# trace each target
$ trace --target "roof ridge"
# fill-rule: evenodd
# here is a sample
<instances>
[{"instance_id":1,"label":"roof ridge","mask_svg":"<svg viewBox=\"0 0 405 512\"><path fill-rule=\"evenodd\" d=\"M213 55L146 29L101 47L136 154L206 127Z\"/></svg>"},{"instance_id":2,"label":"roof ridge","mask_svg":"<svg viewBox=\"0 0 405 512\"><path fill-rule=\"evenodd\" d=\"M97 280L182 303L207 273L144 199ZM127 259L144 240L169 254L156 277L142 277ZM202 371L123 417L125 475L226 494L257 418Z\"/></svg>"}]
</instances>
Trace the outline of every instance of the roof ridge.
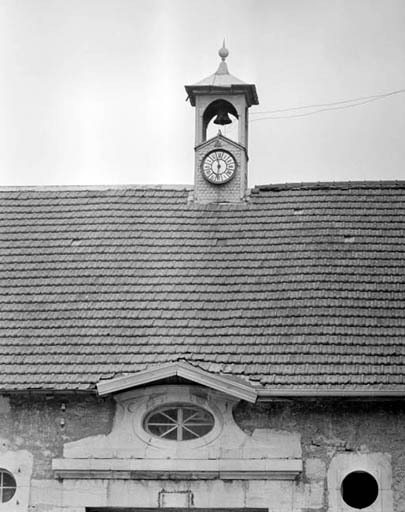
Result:
<instances>
[{"instance_id":1,"label":"roof ridge","mask_svg":"<svg viewBox=\"0 0 405 512\"><path fill-rule=\"evenodd\" d=\"M261 192L287 190L348 189L405 189L405 180L365 180L361 181L330 181L281 183L256 185L250 190L252 194L257 194ZM87 191L128 190L173 190L180 191L185 190L189 191L194 189L194 185L186 184L113 184L111 185L54 185L22 186L0 186L0 192L40 191Z\"/></svg>"},{"instance_id":2,"label":"roof ridge","mask_svg":"<svg viewBox=\"0 0 405 512\"><path fill-rule=\"evenodd\" d=\"M157 184L147 184L145 185L60 185L16 186L0 186L0 192L39 191L89 191L98 190L102 191L113 190L186 190L188 191L193 189L193 185Z\"/></svg>"},{"instance_id":3,"label":"roof ridge","mask_svg":"<svg viewBox=\"0 0 405 512\"><path fill-rule=\"evenodd\" d=\"M261 192L287 190L306 190L329 189L405 189L405 180L383 180L379 181L369 180L365 180L361 181L345 181L307 182L285 183L261 185L256 185L251 191L252 194L257 194Z\"/></svg>"}]
</instances>

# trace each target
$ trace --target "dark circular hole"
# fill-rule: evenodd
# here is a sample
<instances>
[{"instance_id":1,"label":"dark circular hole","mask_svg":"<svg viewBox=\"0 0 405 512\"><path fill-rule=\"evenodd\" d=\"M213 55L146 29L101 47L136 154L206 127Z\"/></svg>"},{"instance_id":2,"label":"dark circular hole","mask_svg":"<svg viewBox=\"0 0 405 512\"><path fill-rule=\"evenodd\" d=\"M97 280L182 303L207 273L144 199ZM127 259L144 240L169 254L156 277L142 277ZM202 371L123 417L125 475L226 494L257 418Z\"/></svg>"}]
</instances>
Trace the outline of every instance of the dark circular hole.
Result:
<instances>
[{"instance_id":1,"label":"dark circular hole","mask_svg":"<svg viewBox=\"0 0 405 512\"><path fill-rule=\"evenodd\" d=\"M344 479L341 486L341 492L343 500L348 505L356 509L363 509L373 504L377 498L378 494L378 485L376 479L369 473L362 471L355 471L348 474Z\"/></svg>"}]
</instances>

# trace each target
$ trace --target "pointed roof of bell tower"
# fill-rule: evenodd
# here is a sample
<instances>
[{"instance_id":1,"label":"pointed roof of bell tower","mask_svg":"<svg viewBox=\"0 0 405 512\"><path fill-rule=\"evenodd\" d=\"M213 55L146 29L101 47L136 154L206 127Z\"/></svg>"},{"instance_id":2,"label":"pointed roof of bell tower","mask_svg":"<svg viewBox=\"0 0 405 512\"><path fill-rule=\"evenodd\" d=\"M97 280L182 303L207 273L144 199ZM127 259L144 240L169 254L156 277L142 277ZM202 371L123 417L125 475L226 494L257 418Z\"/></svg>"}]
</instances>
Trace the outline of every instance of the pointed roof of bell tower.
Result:
<instances>
[{"instance_id":1,"label":"pointed roof of bell tower","mask_svg":"<svg viewBox=\"0 0 405 512\"><path fill-rule=\"evenodd\" d=\"M249 84L243 81L231 74L230 75L226 61L230 51L225 47L225 40L218 53L221 59L218 69L215 73L200 81L193 85L185 86L189 98L192 106L195 106L195 94L216 94L220 93L235 94L245 94L248 106L259 104L256 88L254 84Z\"/></svg>"}]
</instances>

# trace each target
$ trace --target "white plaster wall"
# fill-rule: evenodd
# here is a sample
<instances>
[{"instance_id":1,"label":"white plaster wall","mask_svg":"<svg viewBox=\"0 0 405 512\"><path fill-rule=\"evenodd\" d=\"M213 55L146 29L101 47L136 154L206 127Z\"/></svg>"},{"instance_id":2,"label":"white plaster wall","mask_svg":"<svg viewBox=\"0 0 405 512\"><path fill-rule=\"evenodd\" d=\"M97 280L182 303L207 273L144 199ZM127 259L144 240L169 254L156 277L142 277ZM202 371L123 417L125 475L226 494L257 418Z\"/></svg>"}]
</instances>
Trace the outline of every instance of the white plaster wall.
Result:
<instances>
[{"instance_id":1,"label":"white plaster wall","mask_svg":"<svg viewBox=\"0 0 405 512\"><path fill-rule=\"evenodd\" d=\"M11 500L5 503L0 503L0 512L27 512L28 510L30 489L30 483L33 467L33 458L32 454L25 450L10 450L6 440L0 440L0 468L4 469L12 474L16 482L16 492Z\"/></svg>"},{"instance_id":2,"label":"white plaster wall","mask_svg":"<svg viewBox=\"0 0 405 512\"><path fill-rule=\"evenodd\" d=\"M176 491L178 495L178 507L184 507L184 492L189 491L192 497L192 507L203 508L233 507L237 508L252 507L261 507L266 508L271 512L293 512L294 481L271 481L267 480L223 482L219 480L190 482L159 481L107 480L65 480L63 486L63 499L62 508L67 512L84 511L86 506L135 507L159 508L159 497L163 491L174 494L169 506L176 506Z\"/></svg>"},{"instance_id":3,"label":"white plaster wall","mask_svg":"<svg viewBox=\"0 0 405 512\"><path fill-rule=\"evenodd\" d=\"M53 479L44 479L40 480L34 479L31 482L30 503L32 512L44 512L42 511L50 512L59 511L62 506L63 484L61 481Z\"/></svg>"}]
</instances>

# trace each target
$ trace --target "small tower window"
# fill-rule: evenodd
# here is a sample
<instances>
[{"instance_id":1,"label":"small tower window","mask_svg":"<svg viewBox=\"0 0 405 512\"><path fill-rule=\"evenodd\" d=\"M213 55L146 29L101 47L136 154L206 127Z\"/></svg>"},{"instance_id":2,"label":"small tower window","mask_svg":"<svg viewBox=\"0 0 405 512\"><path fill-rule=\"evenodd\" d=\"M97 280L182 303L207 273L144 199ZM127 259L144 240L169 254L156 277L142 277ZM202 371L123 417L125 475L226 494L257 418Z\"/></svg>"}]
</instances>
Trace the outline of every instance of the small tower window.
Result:
<instances>
[{"instance_id":1,"label":"small tower window","mask_svg":"<svg viewBox=\"0 0 405 512\"><path fill-rule=\"evenodd\" d=\"M15 479L12 474L4 469L0 469L0 503L5 503L10 501L13 497L16 491L16 483Z\"/></svg>"},{"instance_id":2,"label":"small tower window","mask_svg":"<svg viewBox=\"0 0 405 512\"><path fill-rule=\"evenodd\" d=\"M341 492L344 502L351 507L358 510L365 509L374 503L378 496L379 491L377 481L370 473L363 471L355 471L348 474L344 479L341 486Z\"/></svg>"},{"instance_id":3,"label":"small tower window","mask_svg":"<svg viewBox=\"0 0 405 512\"><path fill-rule=\"evenodd\" d=\"M144 427L147 432L162 439L178 441L185 441L200 438L209 433L214 428L214 418L211 413L204 409L193 405L185 404L173 404L160 407L149 413L144 420Z\"/></svg>"},{"instance_id":4,"label":"small tower window","mask_svg":"<svg viewBox=\"0 0 405 512\"><path fill-rule=\"evenodd\" d=\"M223 99L216 100L209 105L206 109L203 116L203 140L209 139L217 135L219 128L224 135L236 141L238 140L238 114L234 106L230 102Z\"/></svg>"}]
</instances>

